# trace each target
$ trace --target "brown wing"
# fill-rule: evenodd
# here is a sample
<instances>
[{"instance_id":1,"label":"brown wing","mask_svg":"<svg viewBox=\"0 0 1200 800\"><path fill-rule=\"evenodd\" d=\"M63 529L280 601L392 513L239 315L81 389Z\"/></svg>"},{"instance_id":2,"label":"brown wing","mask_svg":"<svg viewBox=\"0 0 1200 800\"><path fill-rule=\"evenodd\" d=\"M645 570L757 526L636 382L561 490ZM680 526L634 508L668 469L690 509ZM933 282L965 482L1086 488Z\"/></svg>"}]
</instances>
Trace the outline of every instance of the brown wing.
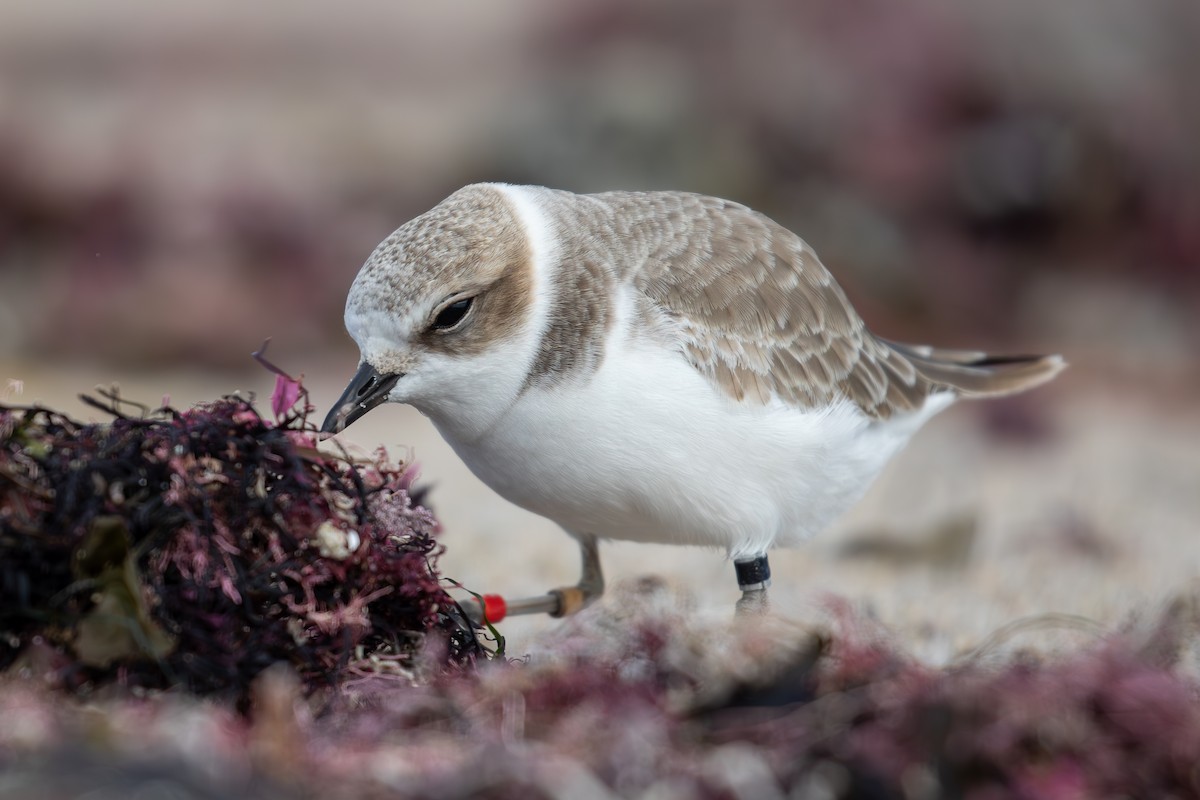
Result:
<instances>
[{"instance_id":1,"label":"brown wing","mask_svg":"<svg viewBox=\"0 0 1200 800\"><path fill-rule=\"evenodd\" d=\"M1023 391L1050 380L1067 365L1060 356L991 356L985 353L900 344L878 338L870 332L811 248L794 234L759 213L729 201L683 193L599 195L610 200L609 231L627 242L638 256L627 266L629 279L681 331L684 356L723 391L739 401L765 403L773 396L796 407L815 408L844 397L877 420L920 407L931 393L947 390L966 397L989 397Z\"/></svg>"},{"instance_id":2,"label":"brown wing","mask_svg":"<svg viewBox=\"0 0 1200 800\"><path fill-rule=\"evenodd\" d=\"M672 319L683 333L683 351L691 363L732 398L764 404L772 395L796 407L814 408L844 396L876 419L920 406L933 387L902 354L872 335L813 251L799 237L764 216L740 205L710 197L678 193L609 196L637 219L625 218L624 235L641 239L647 257L630 277L634 285Z\"/></svg>"}]
</instances>

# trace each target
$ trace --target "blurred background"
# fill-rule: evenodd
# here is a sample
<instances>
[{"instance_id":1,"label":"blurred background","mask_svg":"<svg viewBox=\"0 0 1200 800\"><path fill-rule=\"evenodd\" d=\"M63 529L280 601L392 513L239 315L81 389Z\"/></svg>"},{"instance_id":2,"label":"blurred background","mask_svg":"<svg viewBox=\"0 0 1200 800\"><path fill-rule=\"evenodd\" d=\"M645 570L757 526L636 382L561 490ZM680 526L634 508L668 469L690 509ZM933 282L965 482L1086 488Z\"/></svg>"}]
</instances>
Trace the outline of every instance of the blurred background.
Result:
<instances>
[{"instance_id":1,"label":"blurred background","mask_svg":"<svg viewBox=\"0 0 1200 800\"><path fill-rule=\"evenodd\" d=\"M356 354L340 323L344 293L362 261L385 235L465 183L495 179L583 191L672 188L725 196L764 211L812 243L878 333L950 346L1063 352L1074 367L1054 386L1014 401L958 407L931 425L839 531L775 564L785 607L801 608L825 588L857 598L908 634L948 651L1017 614L1061 609L1114 620L1136 599L1154 599L1191 579L1200 563L1200 367L1200 87L1200 5L1191 0L1008 0L879 0L731 3L708 0L520 0L450 3L128 0L28 3L0 0L0 400L49 402L71 410L94 383L120 381L127 396L189 404L238 388L267 393L272 382L247 356L268 335L278 363L306 376L322 414L353 370ZM415 412L392 407L373 413L347 435L367 448L382 442L422 460L445 531L446 571L482 590L523 594L575 579L575 551L550 525L502 503L474 481ZM717 586L703 602L732 602L733 576L719 554L617 545L606 556L617 579L657 566L686 590Z\"/></svg>"}]
</instances>

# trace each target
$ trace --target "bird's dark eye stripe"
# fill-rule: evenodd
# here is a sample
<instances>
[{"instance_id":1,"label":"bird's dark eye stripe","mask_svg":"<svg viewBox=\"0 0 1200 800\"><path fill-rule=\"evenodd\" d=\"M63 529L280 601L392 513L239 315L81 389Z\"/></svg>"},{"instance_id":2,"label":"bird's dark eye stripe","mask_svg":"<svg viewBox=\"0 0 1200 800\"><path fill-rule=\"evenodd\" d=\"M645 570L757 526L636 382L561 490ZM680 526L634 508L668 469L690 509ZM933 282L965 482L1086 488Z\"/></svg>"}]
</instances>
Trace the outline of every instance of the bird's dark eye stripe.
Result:
<instances>
[{"instance_id":1,"label":"bird's dark eye stripe","mask_svg":"<svg viewBox=\"0 0 1200 800\"><path fill-rule=\"evenodd\" d=\"M434 319L431 328L435 330L444 330L455 327L466 315L470 309L474 298L463 298L452 303L441 310Z\"/></svg>"}]
</instances>

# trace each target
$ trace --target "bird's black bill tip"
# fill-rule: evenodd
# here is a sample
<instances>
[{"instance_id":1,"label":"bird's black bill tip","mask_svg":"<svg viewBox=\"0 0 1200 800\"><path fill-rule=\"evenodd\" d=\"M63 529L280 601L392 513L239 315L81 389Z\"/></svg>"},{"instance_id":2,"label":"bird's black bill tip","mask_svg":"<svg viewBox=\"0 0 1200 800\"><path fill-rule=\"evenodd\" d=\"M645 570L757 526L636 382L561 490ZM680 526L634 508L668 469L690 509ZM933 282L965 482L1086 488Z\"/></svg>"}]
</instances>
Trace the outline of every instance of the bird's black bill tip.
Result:
<instances>
[{"instance_id":1,"label":"bird's black bill tip","mask_svg":"<svg viewBox=\"0 0 1200 800\"><path fill-rule=\"evenodd\" d=\"M401 374L383 375L370 365L363 362L341 396L331 409L321 426L320 432L328 434L337 434L375 407L385 402Z\"/></svg>"}]
</instances>

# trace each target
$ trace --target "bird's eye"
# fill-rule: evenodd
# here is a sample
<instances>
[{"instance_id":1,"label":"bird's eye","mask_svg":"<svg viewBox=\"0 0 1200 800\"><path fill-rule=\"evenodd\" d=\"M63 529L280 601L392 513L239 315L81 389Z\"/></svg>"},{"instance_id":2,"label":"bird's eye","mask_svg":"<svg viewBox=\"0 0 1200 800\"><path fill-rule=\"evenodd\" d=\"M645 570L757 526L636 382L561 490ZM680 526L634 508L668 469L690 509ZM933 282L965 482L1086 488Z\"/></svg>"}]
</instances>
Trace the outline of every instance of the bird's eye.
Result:
<instances>
[{"instance_id":1,"label":"bird's eye","mask_svg":"<svg viewBox=\"0 0 1200 800\"><path fill-rule=\"evenodd\" d=\"M445 331L455 328L465 317L471 308L474 298L467 297L456 301L439 311L430 326L432 330Z\"/></svg>"}]
</instances>

